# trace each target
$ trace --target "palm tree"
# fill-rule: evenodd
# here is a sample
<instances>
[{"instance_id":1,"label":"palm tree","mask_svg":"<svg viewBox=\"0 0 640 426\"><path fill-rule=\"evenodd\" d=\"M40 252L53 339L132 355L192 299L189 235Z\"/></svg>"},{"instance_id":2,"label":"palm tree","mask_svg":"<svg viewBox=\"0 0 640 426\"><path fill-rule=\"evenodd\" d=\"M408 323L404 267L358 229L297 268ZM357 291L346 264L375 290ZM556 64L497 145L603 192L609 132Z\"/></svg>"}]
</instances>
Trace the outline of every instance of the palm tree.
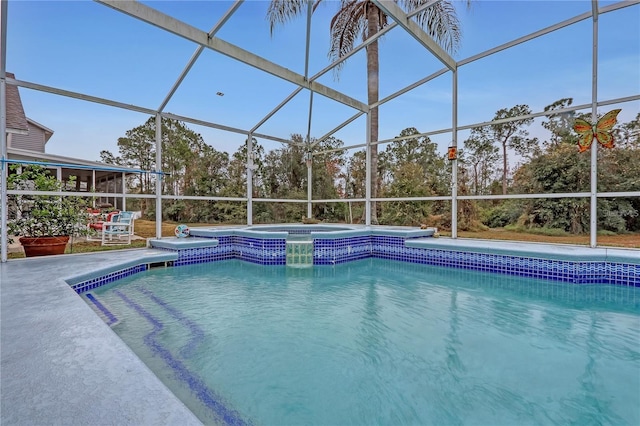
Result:
<instances>
[{"instance_id":1,"label":"palm tree","mask_svg":"<svg viewBox=\"0 0 640 426\"><path fill-rule=\"evenodd\" d=\"M353 50L358 34L362 35L363 40L373 36L389 24L386 14L370 0L341 0L338 12L332 19L330 25L331 44L329 54L330 59L335 61ZM451 0L440 0L415 15L416 22L444 49L449 52L455 51L460 39L459 22ZM267 13L272 32L276 24L283 24L294 17L303 14L308 6L314 11L323 0L272 0ZM371 105L379 101L379 65L378 44L377 40L366 46L367 64L367 82L368 104ZM371 176L372 198L376 198L378 191L377 167L378 159L377 145L371 145ZM393 0L408 14L431 1L430 0ZM370 131L372 141L378 141L378 107L370 109L371 126ZM372 202L371 223L378 224L376 203ZM339 64L337 71L343 65Z\"/></svg>"}]
</instances>

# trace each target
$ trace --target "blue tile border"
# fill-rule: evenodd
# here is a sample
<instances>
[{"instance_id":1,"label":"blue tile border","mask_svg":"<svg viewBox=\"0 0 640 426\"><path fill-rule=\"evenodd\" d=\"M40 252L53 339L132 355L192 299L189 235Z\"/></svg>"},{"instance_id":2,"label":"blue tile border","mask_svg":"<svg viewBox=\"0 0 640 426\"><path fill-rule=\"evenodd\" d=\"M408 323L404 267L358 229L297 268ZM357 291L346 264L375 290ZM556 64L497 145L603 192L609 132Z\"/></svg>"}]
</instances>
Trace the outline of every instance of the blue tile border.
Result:
<instances>
[{"instance_id":1,"label":"blue tile border","mask_svg":"<svg viewBox=\"0 0 640 426\"><path fill-rule=\"evenodd\" d=\"M619 251L609 255L608 249L593 249L558 246L547 252L534 245L508 242L488 245L431 238L425 238L424 234L415 230L404 231L394 230L341 230L334 232L320 231L312 227L291 230L298 234L308 233L313 242L313 265L333 265L372 257L421 264L433 265L580 284L610 284L640 287L640 251ZM235 259L262 265L286 265L286 227L278 227L276 232L271 231L260 233L255 229L228 229L206 230L197 239L197 244L188 244L183 238L178 245L163 244L156 249L174 254L174 260L169 262L169 266L179 266ZM71 286L76 292L82 293L146 269L146 265L138 265L105 274L95 271L97 278L84 279Z\"/></svg>"},{"instance_id":2,"label":"blue tile border","mask_svg":"<svg viewBox=\"0 0 640 426\"><path fill-rule=\"evenodd\" d=\"M149 269L147 264L140 264L135 266L130 267L103 275L99 275L94 278L74 284L70 284L71 288L79 294L81 294L107 284L109 284L118 280Z\"/></svg>"}]
</instances>

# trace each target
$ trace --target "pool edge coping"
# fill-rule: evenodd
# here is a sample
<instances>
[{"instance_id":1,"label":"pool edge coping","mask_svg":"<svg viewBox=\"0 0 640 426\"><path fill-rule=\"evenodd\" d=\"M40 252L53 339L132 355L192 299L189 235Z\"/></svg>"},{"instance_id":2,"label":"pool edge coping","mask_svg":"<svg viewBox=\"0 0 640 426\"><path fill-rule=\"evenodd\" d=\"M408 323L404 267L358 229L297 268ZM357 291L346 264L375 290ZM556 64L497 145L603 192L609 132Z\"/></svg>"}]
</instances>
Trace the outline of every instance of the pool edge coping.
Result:
<instances>
[{"instance_id":1,"label":"pool edge coping","mask_svg":"<svg viewBox=\"0 0 640 426\"><path fill-rule=\"evenodd\" d=\"M154 258L144 248L114 252L86 253L14 260L0 264L2 315L2 409L0 424L94 424L102 418L121 425L158 424L202 425L201 421L189 409L111 329L86 301L72 289L67 280L74 275L71 270L91 268L92 261L111 261L116 269L137 259L147 261ZM42 303L56 302L49 309L43 309ZM105 368L97 368L101 363Z\"/></svg>"}]
</instances>

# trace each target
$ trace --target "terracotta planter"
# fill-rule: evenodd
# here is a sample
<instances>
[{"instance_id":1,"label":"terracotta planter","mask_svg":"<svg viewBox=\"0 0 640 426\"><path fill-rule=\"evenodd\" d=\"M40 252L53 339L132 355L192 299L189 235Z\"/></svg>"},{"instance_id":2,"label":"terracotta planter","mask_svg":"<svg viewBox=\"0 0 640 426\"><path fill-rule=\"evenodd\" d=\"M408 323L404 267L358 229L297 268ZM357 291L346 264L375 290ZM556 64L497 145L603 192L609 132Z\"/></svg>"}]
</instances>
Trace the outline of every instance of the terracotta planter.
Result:
<instances>
[{"instance_id":1,"label":"terracotta planter","mask_svg":"<svg viewBox=\"0 0 640 426\"><path fill-rule=\"evenodd\" d=\"M24 248L26 258L27 257L44 256L49 255L62 254L63 255L70 236L54 236L50 237L22 237L18 239Z\"/></svg>"}]
</instances>

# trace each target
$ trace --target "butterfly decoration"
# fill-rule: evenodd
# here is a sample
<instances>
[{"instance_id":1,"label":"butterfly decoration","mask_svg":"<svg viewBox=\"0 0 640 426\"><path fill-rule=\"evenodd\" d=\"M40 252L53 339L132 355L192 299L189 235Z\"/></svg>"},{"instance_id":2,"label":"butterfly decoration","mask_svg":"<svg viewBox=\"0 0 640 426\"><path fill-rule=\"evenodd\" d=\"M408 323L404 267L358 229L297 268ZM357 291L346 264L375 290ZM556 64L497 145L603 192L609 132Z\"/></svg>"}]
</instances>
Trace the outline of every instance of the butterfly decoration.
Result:
<instances>
[{"instance_id":1,"label":"butterfly decoration","mask_svg":"<svg viewBox=\"0 0 640 426\"><path fill-rule=\"evenodd\" d=\"M595 125L581 118L576 118L574 123L573 128L579 135L579 139L578 144L579 148L579 152L583 152L589 149L595 137L600 144L606 148L614 148L614 138L611 131L617 120L617 116L621 109L616 109L607 113L597 121Z\"/></svg>"}]
</instances>

